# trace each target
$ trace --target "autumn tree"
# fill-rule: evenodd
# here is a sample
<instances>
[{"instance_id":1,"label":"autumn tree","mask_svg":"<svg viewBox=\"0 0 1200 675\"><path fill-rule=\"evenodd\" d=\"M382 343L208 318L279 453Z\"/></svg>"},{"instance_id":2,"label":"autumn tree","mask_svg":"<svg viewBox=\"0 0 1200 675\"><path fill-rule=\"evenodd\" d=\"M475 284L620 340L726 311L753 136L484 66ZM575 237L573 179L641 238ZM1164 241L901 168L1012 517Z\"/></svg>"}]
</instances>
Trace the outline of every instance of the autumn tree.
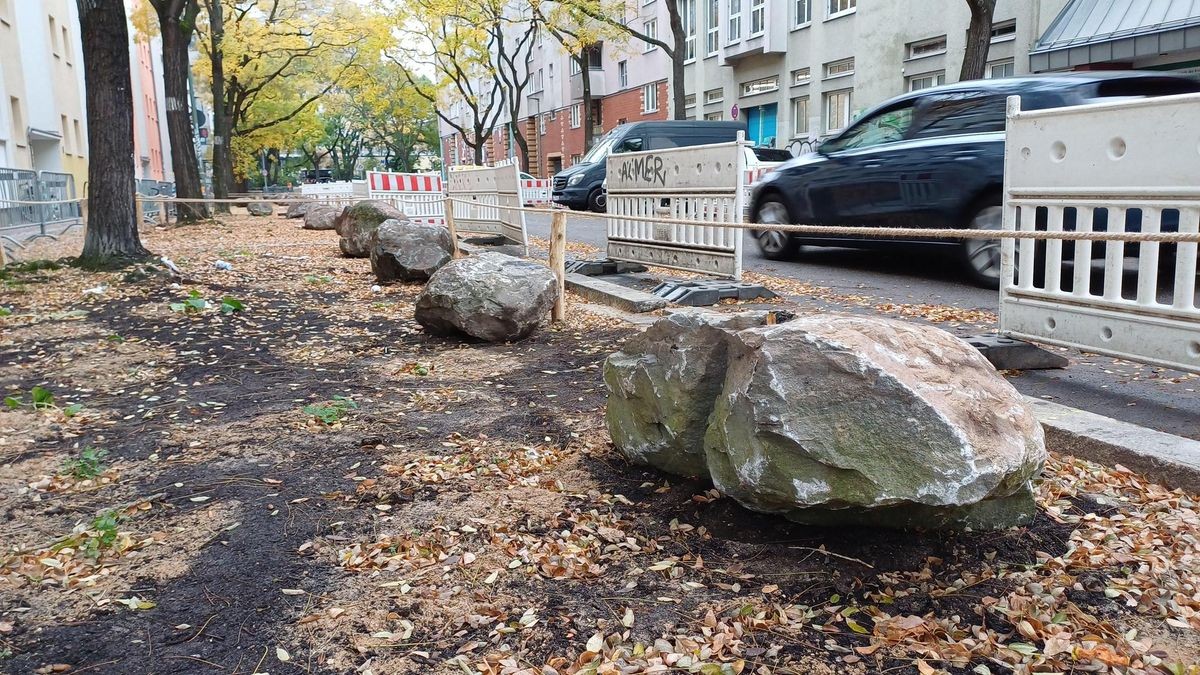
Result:
<instances>
[{"instance_id":1,"label":"autumn tree","mask_svg":"<svg viewBox=\"0 0 1200 675\"><path fill-rule=\"evenodd\" d=\"M339 102L352 109L363 125L367 146L371 151L383 153L383 166L392 171L411 172L415 170L418 158L423 154L437 153L438 143L437 115L433 105L409 85L400 67L388 60L380 60L348 74L340 88L344 94L322 102L322 117L328 112L336 112L332 105ZM431 82L426 78L418 76L417 83L428 88Z\"/></svg>"},{"instance_id":2,"label":"autumn tree","mask_svg":"<svg viewBox=\"0 0 1200 675\"><path fill-rule=\"evenodd\" d=\"M533 6L515 5L504 0L484 0L480 5L495 47L494 62L496 76L502 89L507 116L511 122L511 137L517 148L522 170L529 171L528 143L523 131L516 122L520 117L522 101L532 74L526 65L541 23L540 14Z\"/></svg>"},{"instance_id":3,"label":"autumn tree","mask_svg":"<svg viewBox=\"0 0 1200 675\"><path fill-rule=\"evenodd\" d=\"M88 212L84 245L80 261L84 266L101 267L150 255L139 239L135 196L133 107L126 16L123 0L78 0L88 120L89 173Z\"/></svg>"},{"instance_id":4,"label":"autumn tree","mask_svg":"<svg viewBox=\"0 0 1200 675\"><path fill-rule=\"evenodd\" d=\"M983 78L985 74L991 38L991 32L996 0L966 0L971 16L967 32L966 45L962 66L960 71L959 80L963 81Z\"/></svg>"}]
</instances>

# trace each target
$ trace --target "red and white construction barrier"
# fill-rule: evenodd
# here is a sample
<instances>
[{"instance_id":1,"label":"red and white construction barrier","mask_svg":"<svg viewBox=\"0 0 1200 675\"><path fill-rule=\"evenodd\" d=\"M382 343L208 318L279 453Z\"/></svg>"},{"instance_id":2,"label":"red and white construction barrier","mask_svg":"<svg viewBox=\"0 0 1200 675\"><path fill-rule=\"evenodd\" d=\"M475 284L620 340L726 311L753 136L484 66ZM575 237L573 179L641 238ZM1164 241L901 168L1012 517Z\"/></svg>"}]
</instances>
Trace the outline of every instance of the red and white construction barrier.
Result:
<instances>
[{"instance_id":1,"label":"red and white construction barrier","mask_svg":"<svg viewBox=\"0 0 1200 675\"><path fill-rule=\"evenodd\" d=\"M400 210L413 222L441 225L445 225L444 188L441 176L435 173L397 173L372 171L367 173L367 184L370 198L387 201Z\"/></svg>"},{"instance_id":2,"label":"red and white construction barrier","mask_svg":"<svg viewBox=\"0 0 1200 675\"><path fill-rule=\"evenodd\" d=\"M524 205L529 206L546 206L552 203L552 179L521 179L521 192Z\"/></svg>"}]
</instances>

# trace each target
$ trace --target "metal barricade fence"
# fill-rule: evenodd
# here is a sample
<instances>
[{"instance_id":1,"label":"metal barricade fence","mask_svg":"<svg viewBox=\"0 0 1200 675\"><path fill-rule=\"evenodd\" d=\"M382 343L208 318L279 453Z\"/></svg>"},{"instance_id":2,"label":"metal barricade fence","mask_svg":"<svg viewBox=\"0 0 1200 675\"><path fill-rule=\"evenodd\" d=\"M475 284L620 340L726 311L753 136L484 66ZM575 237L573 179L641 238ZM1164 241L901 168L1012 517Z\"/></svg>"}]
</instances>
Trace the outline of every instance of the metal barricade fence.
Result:
<instances>
[{"instance_id":1,"label":"metal barricade fence","mask_svg":"<svg viewBox=\"0 0 1200 675\"><path fill-rule=\"evenodd\" d=\"M136 184L137 194L148 197L156 197L161 196L159 182L151 179L137 179ZM161 203L154 201L141 201L141 217L143 222L148 223L155 223L161 211Z\"/></svg>"},{"instance_id":2,"label":"metal barricade fence","mask_svg":"<svg viewBox=\"0 0 1200 675\"><path fill-rule=\"evenodd\" d=\"M365 198L369 195L366 181L341 181L339 182L306 184L302 185L300 191L303 196L314 200L318 202L337 206L343 204L349 199L358 197Z\"/></svg>"},{"instance_id":3,"label":"metal barricade fence","mask_svg":"<svg viewBox=\"0 0 1200 675\"><path fill-rule=\"evenodd\" d=\"M747 145L740 133L738 142L609 155L607 162L607 210L610 215L607 226L607 254L609 258L708 274L740 280L743 232L738 228L721 227L721 223L738 223L742 221L746 174L744 149ZM686 225L623 220L621 215L695 220L713 224Z\"/></svg>"},{"instance_id":4,"label":"metal barricade fence","mask_svg":"<svg viewBox=\"0 0 1200 675\"><path fill-rule=\"evenodd\" d=\"M1019 96L1009 98L1005 161L1004 229L1009 230L1168 232L1198 233L1200 220L1200 94L1021 112ZM1200 301L1196 298L1197 243L1046 241L1004 239L1002 246L1000 328L1007 335L1193 372L1200 372ZM1097 277L1092 261L1103 259L1103 269ZM1071 263L1070 274L1063 274L1066 261Z\"/></svg>"},{"instance_id":5,"label":"metal barricade fence","mask_svg":"<svg viewBox=\"0 0 1200 675\"><path fill-rule=\"evenodd\" d=\"M40 191L38 187L37 175L34 171L4 168L0 168L0 233L43 224L41 208L33 205L9 203L14 202L40 201ZM43 226L40 233L45 234Z\"/></svg>"},{"instance_id":6,"label":"metal barricade fence","mask_svg":"<svg viewBox=\"0 0 1200 675\"><path fill-rule=\"evenodd\" d=\"M39 207L42 211L42 222L47 225L54 225L56 231L62 230L64 225L67 229L82 224L82 207L80 203L72 201L76 196L74 175L58 172L42 171L38 173L39 199L52 203Z\"/></svg>"},{"instance_id":7,"label":"metal barricade fence","mask_svg":"<svg viewBox=\"0 0 1200 675\"><path fill-rule=\"evenodd\" d=\"M367 175L368 198L387 201L400 210L411 220L416 222L440 225L445 225L445 197L442 178L438 173L399 173L370 171Z\"/></svg>"}]
</instances>

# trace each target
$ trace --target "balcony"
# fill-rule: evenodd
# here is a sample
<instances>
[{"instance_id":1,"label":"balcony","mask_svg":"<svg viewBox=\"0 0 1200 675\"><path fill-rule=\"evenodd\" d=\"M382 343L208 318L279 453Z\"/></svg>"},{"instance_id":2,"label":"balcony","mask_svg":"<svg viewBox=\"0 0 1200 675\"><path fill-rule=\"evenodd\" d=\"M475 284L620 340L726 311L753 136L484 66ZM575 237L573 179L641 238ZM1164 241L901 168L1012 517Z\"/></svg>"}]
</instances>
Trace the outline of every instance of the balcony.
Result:
<instances>
[{"instance_id":1,"label":"balcony","mask_svg":"<svg viewBox=\"0 0 1200 675\"><path fill-rule=\"evenodd\" d=\"M591 97L598 98L607 95L605 85L604 72L601 68L597 67L589 69L588 74L590 81ZM571 75L569 83L571 100L576 101L582 100L583 96L583 73L576 73Z\"/></svg>"}]
</instances>

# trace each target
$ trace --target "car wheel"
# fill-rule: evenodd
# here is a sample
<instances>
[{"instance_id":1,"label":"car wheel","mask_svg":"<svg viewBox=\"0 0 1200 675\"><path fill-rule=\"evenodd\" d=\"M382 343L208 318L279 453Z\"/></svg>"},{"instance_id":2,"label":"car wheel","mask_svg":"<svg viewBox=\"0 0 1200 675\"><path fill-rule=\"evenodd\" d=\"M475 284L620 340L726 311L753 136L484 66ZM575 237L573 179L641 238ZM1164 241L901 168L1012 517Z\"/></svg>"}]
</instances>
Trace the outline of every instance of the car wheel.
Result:
<instances>
[{"instance_id":1,"label":"car wheel","mask_svg":"<svg viewBox=\"0 0 1200 675\"><path fill-rule=\"evenodd\" d=\"M998 289L1000 282L1001 254L1001 239L970 239L962 242L962 257L968 273L974 283L985 288ZM991 205L979 209L972 217L967 226L971 230L1001 230L1003 223L1003 210L1001 206Z\"/></svg>"},{"instance_id":2,"label":"car wheel","mask_svg":"<svg viewBox=\"0 0 1200 675\"><path fill-rule=\"evenodd\" d=\"M589 194L588 201L588 207L592 212L602 213L606 212L606 192L601 188L597 188Z\"/></svg>"},{"instance_id":3,"label":"car wheel","mask_svg":"<svg viewBox=\"0 0 1200 675\"><path fill-rule=\"evenodd\" d=\"M770 260L781 260L793 257L799 250L799 244L791 234L776 230L763 229L758 232L757 239L760 251L763 257ZM791 223L790 213L785 203L775 196L766 196L759 206L753 222L768 226L772 224L786 225Z\"/></svg>"}]
</instances>

